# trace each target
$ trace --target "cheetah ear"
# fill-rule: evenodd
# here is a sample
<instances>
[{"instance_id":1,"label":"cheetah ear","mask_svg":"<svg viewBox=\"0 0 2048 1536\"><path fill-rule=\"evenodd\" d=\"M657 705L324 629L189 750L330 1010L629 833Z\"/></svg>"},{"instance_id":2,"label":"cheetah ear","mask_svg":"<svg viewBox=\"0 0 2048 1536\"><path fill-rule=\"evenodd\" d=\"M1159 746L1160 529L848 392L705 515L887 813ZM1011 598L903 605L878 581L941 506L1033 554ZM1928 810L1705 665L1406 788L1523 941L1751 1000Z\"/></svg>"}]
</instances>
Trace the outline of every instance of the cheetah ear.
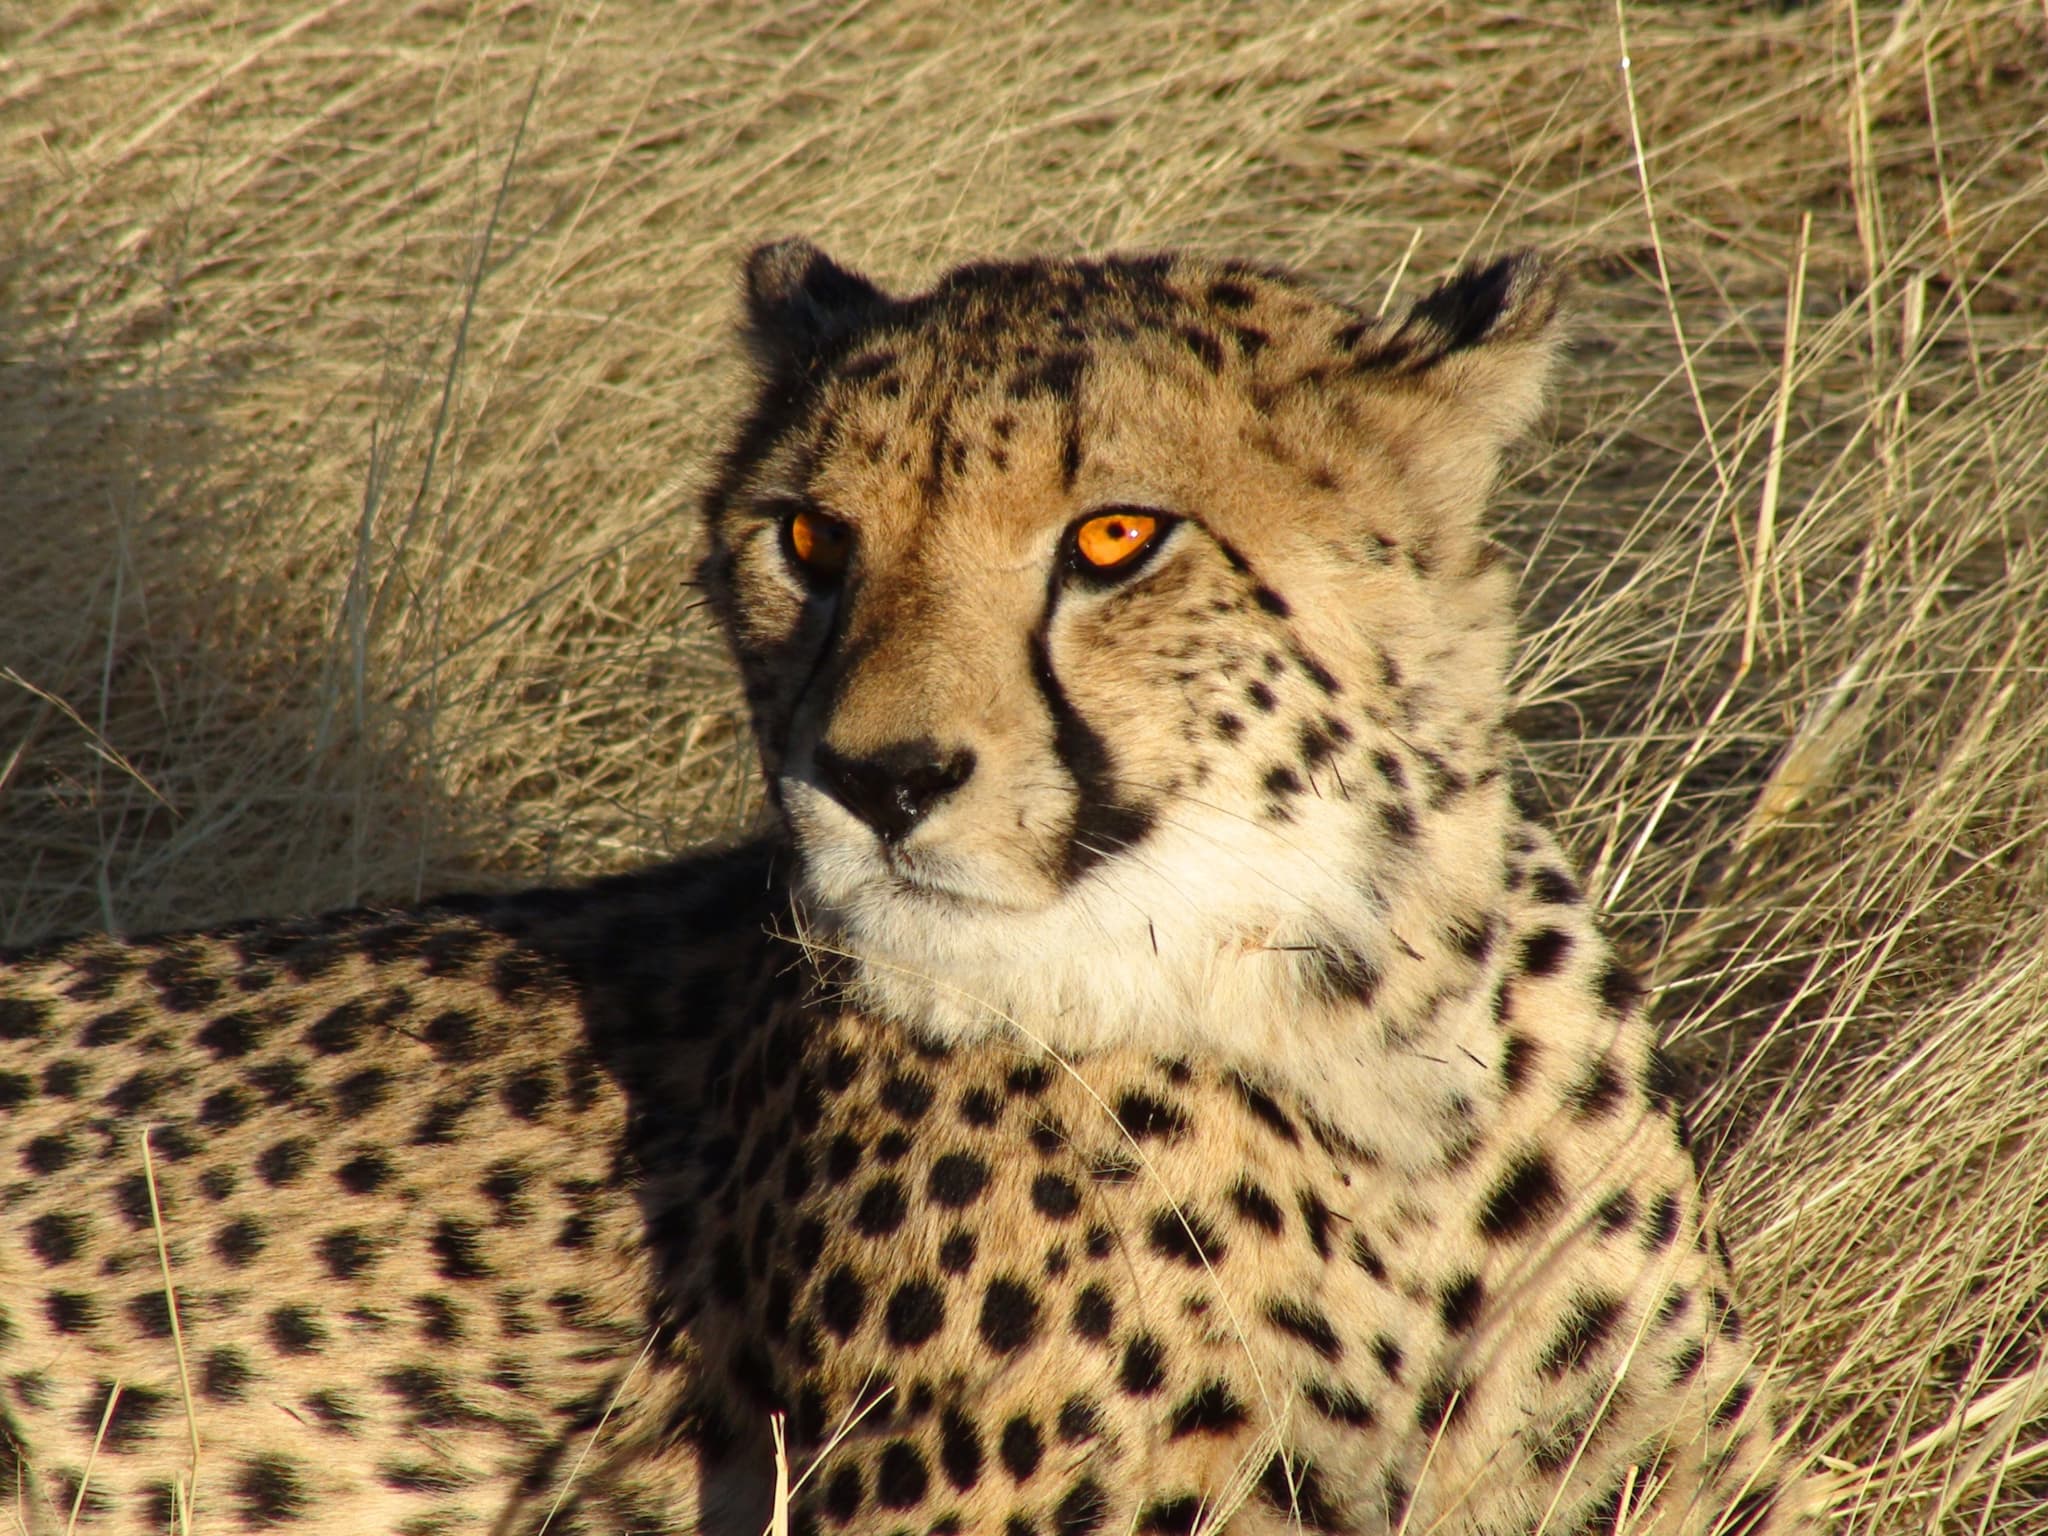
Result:
<instances>
[{"instance_id":1,"label":"cheetah ear","mask_svg":"<svg viewBox=\"0 0 2048 1536\"><path fill-rule=\"evenodd\" d=\"M809 360L825 347L860 327L867 317L889 300L887 294L863 277L835 262L815 244L800 237L792 237L756 246L744 263L746 339L757 360L768 366Z\"/></svg>"},{"instance_id":2,"label":"cheetah ear","mask_svg":"<svg viewBox=\"0 0 2048 1536\"><path fill-rule=\"evenodd\" d=\"M1384 344L1397 369L1486 429L1497 449L1529 429L1546 401L1549 377L1564 340L1564 312L1570 277L1561 262L1540 252L1518 250L1485 263L1468 263L1416 301Z\"/></svg>"}]
</instances>

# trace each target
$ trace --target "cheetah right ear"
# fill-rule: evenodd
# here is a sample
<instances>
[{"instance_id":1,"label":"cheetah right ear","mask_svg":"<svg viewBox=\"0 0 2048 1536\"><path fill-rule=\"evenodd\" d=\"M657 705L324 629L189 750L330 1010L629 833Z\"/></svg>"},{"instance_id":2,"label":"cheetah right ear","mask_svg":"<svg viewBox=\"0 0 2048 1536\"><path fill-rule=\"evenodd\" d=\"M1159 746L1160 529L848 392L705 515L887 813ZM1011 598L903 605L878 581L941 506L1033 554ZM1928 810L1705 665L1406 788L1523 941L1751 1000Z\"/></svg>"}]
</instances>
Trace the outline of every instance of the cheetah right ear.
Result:
<instances>
[{"instance_id":1,"label":"cheetah right ear","mask_svg":"<svg viewBox=\"0 0 2048 1536\"><path fill-rule=\"evenodd\" d=\"M863 277L835 262L815 244L801 237L791 237L757 246L745 260L746 341L759 362L768 366L807 361L830 344L859 328L872 313L888 302L887 294Z\"/></svg>"},{"instance_id":2,"label":"cheetah right ear","mask_svg":"<svg viewBox=\"0 0 2048 1536\"><path fill-rule=\"evenodd\" d=\"M1486 262L1466 265L1413 304L1386 342L1386 350L1399 360L1396 368L1483 425L1497 449L1531 426L1545 402L1549 377L1564 339L1568 272L1558 260L1539 252L1522 250Z\"/></svg>"}]
</instances>

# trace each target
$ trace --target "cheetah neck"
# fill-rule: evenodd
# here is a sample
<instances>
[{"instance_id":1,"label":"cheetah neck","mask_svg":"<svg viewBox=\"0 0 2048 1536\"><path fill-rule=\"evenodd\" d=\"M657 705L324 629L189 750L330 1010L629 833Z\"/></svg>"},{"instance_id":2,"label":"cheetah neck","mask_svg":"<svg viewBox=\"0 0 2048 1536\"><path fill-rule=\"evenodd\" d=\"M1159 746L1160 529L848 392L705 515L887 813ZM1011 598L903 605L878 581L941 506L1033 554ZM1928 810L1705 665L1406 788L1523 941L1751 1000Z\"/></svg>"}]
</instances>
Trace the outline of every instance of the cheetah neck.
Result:
<instances>
[{"instance_id":1,"label":"cheetah neck","mask_svg":"<svg viewBox=\"0 0 2048 1536\"><path fill-rule=\"evenodd\" d=\"M1512 814L1498 782L1474 788L1451 814L1425 818L1412 844L1394 856L1355 829L1358 807L1334 796L1306 814L1277 857L1269 835L1241 851L1166 836L1042 912L955 914L823 905L799 882L798 917L815 946L848 959L852 1001L952 1046L984 1041L1065 1058L1134 1047L1165 1058L1218 1060L1294 1100L1317 1120L1391 1164L1441 1166L1490 1092L1497 1044L1491 1001L1500 982L1503 880ZM1351 860L1330 857L1330 848L1362 850Z\"/></svg>"}]
</instances>

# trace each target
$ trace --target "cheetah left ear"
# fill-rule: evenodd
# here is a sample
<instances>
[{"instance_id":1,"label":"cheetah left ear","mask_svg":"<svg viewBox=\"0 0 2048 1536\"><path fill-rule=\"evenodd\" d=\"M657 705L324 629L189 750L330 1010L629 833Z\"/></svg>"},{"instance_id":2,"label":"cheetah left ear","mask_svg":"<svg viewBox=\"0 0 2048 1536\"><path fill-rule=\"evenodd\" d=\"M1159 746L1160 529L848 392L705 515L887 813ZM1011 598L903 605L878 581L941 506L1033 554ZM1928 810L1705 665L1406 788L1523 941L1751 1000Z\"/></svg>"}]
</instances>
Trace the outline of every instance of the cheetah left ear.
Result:
<instances>
[{"instance_id":1,"label":"cheetah left ear","mask_svg":"<svg viewBox=\"0 0 2048 1536\"><path fill-rule=\"evenodd\" d=\"M1538 251L1517 251L1487 262L1467 264L1415 302L1383 345L1395 373L1411 379L1456 408L1466 427L1479 426L1497 450L1530 428L1545 402L1550 374L1563 344L1569 276L1561 261Z\"/></svg>"},{"instance_id":2,"label":"cheetah left ear","mask_svg":"<svg viewBox=\"0 0 2048 1536\"><path fill-rule=\"evenodd\" d=\"M795 362L801 365L837 340L860 328L870 315L888 302L888 295L865 278L840 265L813 243L798 236L756 246L744 262L747 342L759 362L770 367Z\"/></svg>"}]
</instances>

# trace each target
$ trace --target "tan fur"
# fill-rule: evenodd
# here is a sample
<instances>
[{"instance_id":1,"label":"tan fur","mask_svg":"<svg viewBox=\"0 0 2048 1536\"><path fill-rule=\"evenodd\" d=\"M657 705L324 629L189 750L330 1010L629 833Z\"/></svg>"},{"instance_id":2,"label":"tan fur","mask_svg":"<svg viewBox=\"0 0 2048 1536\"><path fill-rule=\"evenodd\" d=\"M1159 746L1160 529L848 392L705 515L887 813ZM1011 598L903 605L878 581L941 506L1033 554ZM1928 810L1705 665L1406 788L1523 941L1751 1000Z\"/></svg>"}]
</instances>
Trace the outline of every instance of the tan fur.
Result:
<instances>
[{"instance_id":1,"label":"tan fur","mask_svg":"<svg viewBox=\"0 0 2048 1536\"><path fill-rule=\"evenodd\" d=\"M707 581L733 640L783 829L756 845L593 887L144 940L81 940L14 955L0 974L0 1409L28 1530L156 1531L189 1498L198 1530L752 1533L770 1517L770 1415L786 1413L803 1531L1088 1536L1095 1532L1792 1532L1810 1521L1814 1491L1788 1472L1639 1004L1548 836L1511 802L1504 711L1509 582L1480 521L1506 445L1536 417L1558 346L1559 274L1531 256L1466 270L1393 322L1375 322L1278 275L1177 257L960 268L926 295L894 300L799 241L749 261L747 339L763 377L708 497ZM1081 520L1122 507L1164 530L1127 578L1095 578L1069 545ZM797 514L843 525L853 554L843 572L805 571L786 530ZM140 1157L145 1123L185 1351L179 1365Z\"/></svg>"}]
</instances>

